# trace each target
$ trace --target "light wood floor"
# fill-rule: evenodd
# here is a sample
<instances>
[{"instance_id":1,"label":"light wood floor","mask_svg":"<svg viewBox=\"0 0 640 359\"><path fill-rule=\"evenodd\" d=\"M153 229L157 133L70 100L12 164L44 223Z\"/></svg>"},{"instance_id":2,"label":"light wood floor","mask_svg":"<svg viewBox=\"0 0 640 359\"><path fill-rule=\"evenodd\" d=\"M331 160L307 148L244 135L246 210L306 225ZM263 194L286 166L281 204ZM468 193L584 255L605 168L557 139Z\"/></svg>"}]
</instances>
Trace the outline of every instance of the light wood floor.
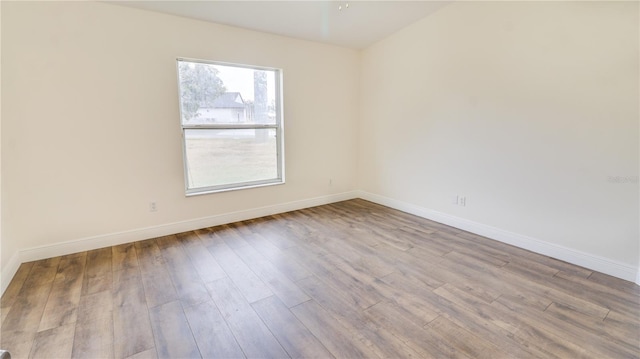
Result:
<instances>
[{"instance_id":1,"label":"light wood floor","mask_svg":"<svg viewBox=\"0 0 640 359\"><path fill-rule=\"evenodd\" d=\"M275 216L23 264L1 300L2 334L0 347L10 350L14 358L29 357L54 358L154 358L236 357L401 358L409 357L440 358L638 358L640 354L640 286L361 200L353 200Z\"/></svg>"}]
</instances>

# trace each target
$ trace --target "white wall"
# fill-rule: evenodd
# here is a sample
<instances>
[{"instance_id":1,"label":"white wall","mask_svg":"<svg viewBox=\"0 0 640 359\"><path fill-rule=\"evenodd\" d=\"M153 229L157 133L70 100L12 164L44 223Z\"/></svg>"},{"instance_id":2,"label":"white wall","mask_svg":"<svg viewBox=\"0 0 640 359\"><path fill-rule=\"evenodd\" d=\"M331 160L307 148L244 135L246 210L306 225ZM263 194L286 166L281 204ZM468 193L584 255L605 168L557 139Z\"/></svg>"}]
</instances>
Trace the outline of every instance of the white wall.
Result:
<instances>
[{"instance_id":1,"label":"white wall","mask_svg":"<svg viewBox=\"0 0 640 359\"><path fill-rule=\"evenodd\" d=\"M108 4L91 2L2 2L2 232L2 269L5 274L29 256L15 257L17 253L46 253L49 245L62 250L83 249L81 242L59 247L64 242L85 239L93 240L90 245L105 244L103 236L125 240L156 232L144 230L165 226L159 231L201 225L207 221L189 221L266 207L287 208L314 198L328 199L355 189L356 174L359 53L354 50L297 40ZM286 185L185 198L178 106L176 57L194 58L282 68L284 77ZM158 212L149 212L149 201L157 201ZM170 226L185 221L182 226Z\"/></svg>"},{"instance_id":2,"label":"white wall","mask_svg":"<svg viewBox=\"0 0 640 359\"><path fill-rule=\"evenodd\" d=\"M638 3L454 3L361 52L101 3L67 2L1 3L2 33L1 234L1 273L12 274L20 261L183 229L348 197L357 189L368 198L508 241L515 237L517 244L541 251L565 250L586 258L621 267L623 274L611 273L632 280L639 270L638 184L609 182L609 177L638 178ZM177 56L278 67L284 70L287 185L185 198L184 191L175 66ZM467 207L451 205L452 195L467 196ZM159 212L149 213L148 202L157 201Z\"/></svg>"},{"instance_id":3,"label":"white wall","mask_svg":"<svg viewBox=\"0 0 640 359\"><path fill-rule=\"evenodd\" d=\"M462 224L530 248L569 259L581 257L583 265L617 267L627 279L634 280L639 263L639 113L638 2L569 2L456 2L364 50L362 59L359 164L359 186L370 198ZM453 205L451 198L457 194L467 197L467 207ZM614 183L609 177L619 177L636 183Z\"/></svg>"}]
</instances>

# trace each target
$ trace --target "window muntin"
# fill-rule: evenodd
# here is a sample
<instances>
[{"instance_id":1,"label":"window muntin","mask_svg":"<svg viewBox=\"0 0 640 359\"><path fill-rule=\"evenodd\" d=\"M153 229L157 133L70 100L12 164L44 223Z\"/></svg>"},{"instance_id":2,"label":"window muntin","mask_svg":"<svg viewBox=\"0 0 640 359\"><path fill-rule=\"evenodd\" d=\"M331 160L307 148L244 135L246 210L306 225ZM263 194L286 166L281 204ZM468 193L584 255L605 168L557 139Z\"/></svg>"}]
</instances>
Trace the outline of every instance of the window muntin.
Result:
<instances>
[{"instance_id":1,"label":"window muntin","mask_svg":"<svg viewBox=\"0 0 640 359\"><path fill-rule=\"evenodd\" d=\"M190 195L284 183L281 90L281 71L277 69L178 58L178 78L180 101L180 119L183 135L183 146L185 173L186 194Z\"/></svg>"}]
</instances>

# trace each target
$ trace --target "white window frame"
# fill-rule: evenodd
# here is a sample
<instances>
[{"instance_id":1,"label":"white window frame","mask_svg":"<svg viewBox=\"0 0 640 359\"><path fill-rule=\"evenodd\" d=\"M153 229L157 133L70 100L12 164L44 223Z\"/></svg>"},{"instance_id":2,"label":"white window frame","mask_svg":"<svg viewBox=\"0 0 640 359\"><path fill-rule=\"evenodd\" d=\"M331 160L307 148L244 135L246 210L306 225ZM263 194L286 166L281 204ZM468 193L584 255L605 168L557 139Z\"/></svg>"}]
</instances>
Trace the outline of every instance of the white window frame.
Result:
<instances>
[{"instance_id":1,"label":"white window frame","mask_svg":"<svg viewBox=\"0 0 640 359\"><path fill-rule=\"evenodd\" d=\"M178 86L178 99L180 115L179 120L181 128L185 187L185 192L186 196L190 196L260 187L284 184L285 180L284 141L282 91L282 69L276 68L196 59L186 58L177 58L176 65L176 70ZM208 64L258 70L271 71L275 73L275 124L199 124L187 125L182 122L182 104L180 84L179 62L187 62ZM277 173L277 177L272 179L252 181L202 187L189 188L189 179L185 130L194 130L211 129L274 129L276 133Z\"/></svg>"}]
</instances>

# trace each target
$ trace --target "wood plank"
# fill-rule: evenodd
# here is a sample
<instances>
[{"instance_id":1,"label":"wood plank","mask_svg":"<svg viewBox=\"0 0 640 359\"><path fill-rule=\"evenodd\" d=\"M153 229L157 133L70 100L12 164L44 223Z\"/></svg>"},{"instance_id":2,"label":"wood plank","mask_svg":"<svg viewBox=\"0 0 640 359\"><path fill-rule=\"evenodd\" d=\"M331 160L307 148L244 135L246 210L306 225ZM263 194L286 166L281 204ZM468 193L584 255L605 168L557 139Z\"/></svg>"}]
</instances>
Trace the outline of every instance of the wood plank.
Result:
<instances>
[{"instance_id":1,"label":"wood plank","mask_svg":"<svg viewBox=\"0 0 640 359\"><path fill-rule=\"evenodd\" d=\"M77 310L80 299L84 275L84 270L86 262L86 252L70 255L61 257L60 265L54 280L51 291L40 322L39 331L50 329L67 324L75 322L77 317Z\"/></svg>"},{"instance_id":2,"label":"wood plank","mask_svg":"<svg viewBox=\"0 0 640 359\"><path fill-rule=\"evenodd\" d=\"M157 359L157 353L155 349L156 348L152 348L135 354L131 356L127 357L127 359Z\"/></svg>"},{"instance_id":3,"label":"wood plank","mask_svg":"<svg viewBox=\"0 0 640 359\"><path fill-rule=\"evenodd\" d=\"M435 266L443 261L444 257L436 257L424 254L417 257L410 253L404 252L382 244L376 247L379 255L395 267L395 272L410 276L418 279L422 284L435 289L446 283L448 276L442 274L441 267Z\"/></svg>"},{"instance_id":4,"label":"wood plank","mask_svg":"<svg viewBox=\"0 0 640 359\"><path fill-rule=\"evenodd\" d=\"M334 256L328 256L323 259L332 266L346 274L346 276L340 276L341 289L349 291L355 295L360 297L363 301L369 303L364 308L384 300L384 296L371 284L376 280L362 268L355 268L352 264Z\"/></svg>"},{"instance_id":5,"label":"wood plank","mask_svg":"<svg viewBox=\"0 0 640 359\"><path fill-rule=\"evenodd\" d=\"M458 273L464 275L474 280L466 283L482 288L490 288L494 292L493 296L499 293L512 295L515 293L520 293L526 296L543 298L570 306L586 314L604 319L609 311L607 308L594 302L589 301L574 295L569 294L558 285L555 285L546 278L534 276L522 277L507 271L487 265L463 254L455 253L456 257L447 255L447 260L441 263L456 269ZM463 262L465 265L458 265Z\"/></svg>"},{"instance_id":6,"label":"wood plank","mask_svg":"<svg viewBox=\"0 0 640 359\"><path fill-rule=\"evenodd\" d=\"M298 286L289 279L251 246L243 246L233 250L244 262L271 290L287 307L291 307L301 303L310 299Z\"/></svg>"},{"instance_id":7,"label":"wood plank","mask_svg":"<svg viewBox=\"0 0 640 359\"><path fill-rule=\"evenodd\" d=\"M330 246L327 249L335 248L331 252L337 255L368 255L372 257L371 259L377 262L382 268L373 269L388 273L388 263L378 256L375 255L372 247L376 247L381 242L366 233L364 229L359 229L359 225L355 223L351 217L338 216L331 211L323 207L315 207L298 211L306 215L299 220L303 223L309 223L316 231L315 237L322 236L332 241L323 244ZM345 249L341 250L341 244L349 245ZM351 261L355 258L350 258L343 257L346 261ZM384 274L376 271L376 275L382 275Z\"/></svg>"},{"instance_id":8,"label":"wood plank","mask_svg":"<svg viewBox=\"0 0 640 359\"><path fill-rule=\"evenodd\" d=\"M187 233L183 233L176 236L182 246L189 257L193 265L204 283L211 282L223 278L227 275L222 268L208 251L199 236L194 232L189 232Z\"/></svg>"},{"instance_id":9,"label":"wood plank","mask_svg":"<svg viewBox=\"0 0 640 359\"><path fill-rule=\"evenodd\" d=\"M546 313L560 319L565 322L589 332L591 332L605 340L612 342L617 346L627 346L631 351L635 350L640 359L640 332L635 328L629 330L623 326L614 325L609 321L591 317L577 311L569 307L557 303L553 303L545 309Z\"/></svg>"},{"instance_id":10,"label":"wood plank","mask_svg":"<svg viewBox=\"0 0 640 359\"><path fill-rule=\"evenodd\" d=\"M513 246L475 234L463 231L456 234L457 236L474 241L484 246L506 252L510 254L510 262L514 261L514 260L536 266L543 266L551 269L555 272L562 271L566 271L586 278L592 273L590 270L574 265L546 256Z\"/></svg>"},{"instance_id":11,"label":"wood plank","mask_svg":"<svg viewBox=\"0 0 640 359\"><path fill-rule=\"evenodd\" d=\"M287 225L291 222L287 219L288 213L270 216L269 218L275 219L275 221L270 221L265 224L260 234L278 248L282 250L298 245L300 240L297 233ZM300 238L304 238L302 234Z\"/></svg>"},{"instance_id":12,"label":"wood plank","mask_svg":"<svg viewBox=\"0 0 640 359\"><path fill-rule=\"evenodd\" d=\"M129 243L111 247L112 249L112 269L114 272L132 268L138 266L137 256L135 250L134 243Z\"/></svg>"},{"instance_id":13,"label":"wood plank","mask_svg":"<svg viewBox=\"0 0 640 359\"><path fill-rule=\"evenodd\" d=\"M194 306L188 306L184 308L185 313L201 355L204 358L243 358L245 356L228 326L213 301L207 301Z\"/></svg>"},{"instance_id":14,"label":"wood plank","mask_svg":"<svg viewBox=\"0 0 640 359\"><path fill-rule=\"evenodd\" d=\"M316 277L310 277L298 282L298 285L317 303L330 313L348 330L356 335L365 325L364 321L365 317L357 306L354 306L350 296Z\"/></svg>"},{"instance_id":15,"label":"wood plank","mask_svg":"<svg viewBox=\"0 0 640 359\"><path fill-rule=\"evenodd\" d=\"M2 324L0 336L2 348L11 352L18 353L23 353L22 357L28 356L32 345L32 342L39 327L42 314L46 305L53 282L51 281L48 286L44 284L36 287L23 287Z\"/></svg>"},{"instance_id":16,"label":"wood plank","mask_svg":"<svg viewBox=\"0 0 640 359\"><path fill-rule=\"evenodd\" d=\"M159 248L154 240L147 240L134 243L136 250L146 299L147 307L152 308L156 306L171 302L179 298L170 277L165 261Z\"/></svg>"},{"instance_id":17,"label":"wood plank","mask_svg":"<svg viewBox=\"0 0 640 359\"><path fill-rule=\"evenodd\" d=\"M445 242L447 240L439 240L438 237L431 235L422 235L421 233L413 234L408 233L403 235L409 239L414 247L410 249L407 252L417 257L440 257L445 255L454 250L454 247Z\"/></svg>"},{"instance_id":18,"label":"wood plank","mask_svg":"<svg viewBox=\"0 0 640 359\"><path fill-rule=\"evenodd\" d=\"M364 224L370 225L377 228L377 223L383 223L381 228L390 229L398 229L402 226L412 225L417 227L423 231L432 232L439 231L457 234L460 230L432 221L395 210L369 202L365 203L361 206L355 205L350 201L337 204L332 204L328 206L344 213L344 217L351 218L355 215ZM388 236L392 234L388 232L386 233L378 233Z\"/></svg>"},{"instance_id":19,"label":"wood plank","mask_svg":"<svg viewBox=\"0 0 640 359\"><path fill-rule=\"evenodd\" d=\"M430 323L439 316L439 311L437 307L420 296L415 294L414 290L410 291L402 290L389 285L382 280L376 279L373 284L377 291L383 295L386 299L386 301L393 304L404 312L408 314L412 321L419 325L423 326Z\"/></svg>"},{"instance_id":20,"label":"wood plank","mask_svg":"<svg viewBox=\"0 0 640 359\"><path fill-rule=\"evenodd\" d=\"M0 308L0 323L4 322L4 321L8 314L11 308L12 307L6 306L8 307Z\"/></svg>"},{"instance_id":21,"label":"wood plank","mask_svg":"<svg viewBox=\"0 0 640 359\"><path fill-rule=\"evenodd\" d=\"M465 239L449 233L439 231L432 234L428 235L428 239L439 242L444 243L453 251L464 254L484 263L497 267L501 267L511 262L512 260L511 256L506 252L486 246L484 246L474 241Z\"/></svg>"},{"instance_id":22,"label":"wood plank","mask_svg":"<svg viewBox=\"0 0 640 359\"><path fill-rule=\"evenodd\" d=\"M331 353L335 358L375 358L376 354L353 334L350 332L336 319L314 301L308 301L290 309L293 314L298 318Z\"/></svg>"},{"instance_id":23,"label":"wood plank","mask_svg":"<svg viewBox=\"0 0 640 359\"><path fill-rule=\"evenodd\" d=\"M604 321L604 325L611 328L606 329L609 331L614 331L618 333L629 333L628 337L623 337L620 339L631 343L636 342L638 347L640 348L640 320L636 317L631 317L627 315L619 313L612 309L608 314Z\"/></svg>"},{"instance_id":24,"label":"wood plank","mask_svg":"<svg viewBox=\"0 0 640 359\"><path fill-rule=\"evenodd\" d=\"M282 346L292 358L328 358L333 357L324 346L318 340L289 310L277 297L272 296L253 303L252 306Z\"/></svg>"},{"instance_id":25,"label":"wood plank","mask_svg":"<svg viewBox=\"0 0 640 359\"><path fill-rule=\"evenodd\" d=\"M333 287L349 296L349 302L361 308L367 308L379 302L381 297L370 284L364 283L352 277L351 273L347 273L331 264L326 257L315 255L300 247L292 247L287 250L288 254L300 259L305 265L309 271L313 273L319 278Z\"/></svg>"},{"instance_id":26,"label":"wood plank","mask_svg":"<svg viewBox=\"0 0 640 359\"><path fill-rule=\"evenodd\" d=\"M32 347L28 358L66 358L71 357L74 332L75 325L73 323L42 331L36 334Z\"/></svg>"},{"instance_id":27,"label":"wood plank","mask_svg":"<svg viewBox=\"0 0 640 359\"><path fill-rule=\"evenodd\" d=\"M398 231L404 237L408 238L414 246L417 246L433 252L436 255L441 256L453 250L453 248L450 244L447 238L441 235L446 232L435 231L430 229L425 229L417 225L413 225L409 222L404 224L399 224Z\"/></svg>"},{"instance_id":28,"label":"wood plank","mask_svg":"<svg viewBox=\"0 0 640 359\"><path fill-rule=\"evenodd\" d=\"M329 251L333 257L339 257L342 261L347 263L359 272L366 273L371 277L382 277L395 271L394 267L386 263L378 257L370 254L375 252L366 246L356 243L346 236L337 237L326 236L322 236L327 239L323 243L323 247ZM365 251L369 253L365 254Z\"/></svg>"},{"instance_id":29,"label":"wood plank","mask_svg":"<svg viewBox=\"0 0 640 359\"><path fill-rule=\"evenodd\" d=\"M328 229L322 222L323 218L323 214L318 214L308 213L312 210L308 208L293 212L287 213L285 217L287 221L287 227L291 228L296 243L310 237L314 237L320 234L331 236L332 234L339 233L332 229Z\"/></svg>"},{"instance_id":30,"label":"wood plank","mask_svg":"<svg viewBox=\"0 0 640 359\"><path fill-rule=\"evenodd\" d=\"M489 304L451 285L447 284L437 289L433 292L462 310L469 313L489 324L491 330L498 334L504 335L506 341L510 342L512 340L519 344L522 348L537 357L555 358L578 357L585 354L582 349L564 341L544 328L535 327L521 318L518 313L508 309ZM449 309L457 317L461 316L455 310Z\"/></svg>"},{"instance_id":31,"label":"wood plank","mask_svg":"<svg viewBox=\"0 0 640 359\"><path fill-rule=\"evenodd\" d=\"M113 305L112 294L110 290L99 292L81 297L78 312L73 344L72 357L77 358L114 358L114 336Z\"/></svg>"},{"instance_id":32,"label":"wood plank","mask_svg":"<svg viewBox=\"0 0 640 359\"><path fill-rule=\"evenodd\" d=\"M28 262L20 265L16 273L8 286L5 291L2 295L0 302L0 310L3 310L12 306L19 294L35 262Z\"/></svg>"},{"instance_id":33,"label":"wood plank","mask_svg":"<svg viewBox=\"0 0 640 359\"><path fill-rule=\"evenodd\" d=\"M331 313L352 336L363 343L373 352L378 356L382 358L393 358L420 357L417 353L400 340L385 329L377 326L372 322L359 310L355 307L349 304L348 296L343 295L343 292L338 291L327 285L314 277L310 277L298 283L314 300L327 311Z\"/></svg>"},{"instance_id":34,"label":"wood plank","mask_svg":"<svg viewBox=\"0 0 640 359\"><path fill-rule=\"evenodd\" d=\"M323 257L331 255L331 252L325 248L324 243L327 239L327 237L320 234L313 234L315 235L304 238L304 241L300 241L299 245L289 247L282 251L286 253L298 251L301 250L309 252L318 257Z\"/></svg>"},{"instance_id":35,"label":"wood plank","mask_svg":"<svg viewBox=\"0 0 640 359\"><path fill-rule=\"evenodd\" d=\"M156 242L166 263L166 269L172 282L178 297L185 305L193 305L210 300L204 283L185 252L175 236L164 236L166 237L157 238Z\"/></svg>"},{"instance_id":36,"label":"wood plank","mask_svg":"<svg viewBox=\"0 0 640 359\"><path fill-rule=\"evenodd\" d=\"M504 269L511 272L516 275L526 278L532 276L545 277L550 278L560 271L555 268L545 265L545 264L524 258L518 257L513 257L507 265L504 266Z\"/></svg>"},{"instance_id":37,"label":"wood plank","mask_svg":"<svg viewBox=\"0 0 640 359\"><path fill-rule=\"evenodd\" d=\"M132 271L127 269L114 272L113 311L114 341L114 353L116 358L124 358L149 349L154 348L154 343L153 334L150 323L143 286L139 270L135 266Z\"/></svg>"},{"instance_id":38,"label":"wood plank","mask_svg":"<svg viewBox=\"0 0 640 359\"><path fill-rule=\"evenodd\" d=\"M382 243L377 237L366 231L366 229L359 226L357 226L352 223L350 218L346 218L342 216L341 217L333 219L332 220L333 225L343 228L341 232L347 235L354 240L365 245L369 247L375 247Z\"/></svg>"},{"instance_id":39,"label":"wood plank","mask_svg":"<svg viewBox=\"0 0 640 359\"><path fill-rule=\"evenodd\" d=\"M113 318L113 301L112 292L108 290L81 297L78 309L77 319L77 323L89 323L94 320L105 317Z\"/></svg>"},{"instance_id":40,"label":"wood plank","mask_svg":"<svg viewBox=\"0 0 640 359\"><path fill-rule=\"evenodd\" d=\"M247 241L254 249L267 258L270 262L290 279L294 282L308 277L312 274L298 261L286 255L283 251L264 238L260 233L256 233L247 237Z\"/></svg>"},{"instance_id":41,"label":"wood plank","mask_svg":"<svg viewBox=\"0 0 640 359\"><path fill-rule=\"evenodd\" d=\"M510 336L510 332L503 329L491 320L492 316L487 313L488 304L484 304L480 299L467 293L456 297L451 301L435 293L429 288L423 285L417 280L399 273L396 273L383 278L382 281L396 290L407 292L422 299L422 304L432 311L447 318L458 325L494 343L498 343L514 357L523 358L534 356L524 348ZM466 306L466 302L461 299L465 297L471 301L470 309ZM408 308L401 305L395 306L408 313ZM554 357L545 353L541 353L540 357Z\"/></svg>"},{"instance_id":42,"label":"wood plank","mask_svg":"<svg viewBox=\"0 0 640 359\"><path fill-rule=\"evenodd\" d=\"M597 272L593 272L588 278L589 280L603 285L607 287L614 288L619 291L624 292L640 297L640 285L637 285L632 282L601 273Z\"/></svg>"},{"instance_id":43,"label":"wood plank","mask_svg":"<svg viewBox=\"0 0 640 359\"><path fill-rule=\"evenodd\" d=\"M111 290L113 278L112 273L112 251L111 246L99 249L93 250L87 252L87 257L85 269L85 277L83 282L82 295L88 295L107 290Z\"/></svg>"},{"instance_id":44,"label":"wood plank","mask_svg":"<svg viewBox=\"0 0 640 359\"><path fill-rule=\"evenodd\" d=\"M548 281L550 287L565 291L570 287L572 293L576 296L605 307L612 308L631 316L640 317L640 297L632 293L614 288L609 287L582 277L569 274L565 272L561 271Z\"/></svg>"},{"instance_id":45,"label":"wood plank","mask_svg":"<svg viewBox=\"0 0 640 359\"><path fill-rule=\"evenodd\" d=\"M95 319L78 322L75 326L75 331L71 356L73 358L114 358L113 318L110 316L100 316Z\"/></svg>"},{"instance_id":46,"label":"wood plank","mask_svg":"<svg viewBox=\"0 0 640 359\"><path fill-rule=\"evenodd\" d=\"M406 253L398 252L391 252L402 261L398 267L401 273L420 279L424 283L435 289L445 283L456 283L457 286L483 299L488 302L490 302L499 296L501 292L496 288L506 287L510 286L510 283L506 283L497 278L486 278L477 273L483 266L473 265L475 263L459 259L461 255L453 251L448 253L442 257L428 257L427 254L421 254L419 258L412 256L410 250ZM480 279L491 281L491 285L483 285Z\"/></svg>"},{"instance_id":47,"label":"wood plank","mask_svg":"<svg viewBox=\"0 0 640 359\"><path fill-rule=\"evenodd\" d=\"M207 284L210 294L232 332L238 343L247 357L268 357L275 358L288 357L286 352L255 312L241 293L227 277Z\"/></svg>"},{"instance_id":48,"label":"wood plank","mask_svg":"<svg viewBox=\"0 0 640 359\"><path fill-rule=\"evenodd\" d=\"M499 357L506 358L513 354L502 350L499 343L494 344L476 335L457 325L441 315L427 325L433 329L433 333L442 339L441 340L448 343L458 351L463 353L470 358L497 358Z\"/></svg>"},{"instance_id":49,"label":"wood plank","mask_svg":"<svg viewBox=\"0 0 640 359\"><path fill-rule=\"evenodd\" d=\"M637 358L637 353L631 348L620 345L616 345L610 341L602 338L590 331L584 330L545 312L541 313L521 304L517 301L513 300L507 296L502 296L491 305L500 308L508 308L517 312L522 322L526 323L536 328L540 328L562 339L559 343L563 345L575 348L582 356L626 358Z\"/></svg>"},{"instance_id":50,"label":"wood plank","mask_svg":"<svg viewBox=\"0 0 640 359\"><path fill-rule=\"evenodd\" d=\"M150 319L154 335L156 350L159 358L192 358L199 357L200 353L184 313L181 305L179 301L175 301L154 307L149 310Z\"/></svg>"},{"instance_id":51,"label":"wood plank","mask_svg":"<svg viewBox=\"0 0 640 359\"><path fill-rule=\"evenodd\" d=\"M127 359L157 359L158 357L158 353L157 353L155 348L151 348L153 349L148 349L142 352L131 355L133 356L127 357Z\"/></svg>"},{"instance_id":52,"label":"wood plank","mask_svg":"<svg viewBox=\"0 0 640 359\"><path fill-rule=\"evenodd\" d=\"M15 336L11 339L2 339L2 349L7 351L11 353L12 358L28 358L31 351L36 333L34 332L30 332L17 336Z\"/></svg>"},{"instance_id":53,"label":"wood plank","mask_svg":"<svg viewBox=\"0 0 640 359\"><path fill-rule=\"evenodd\" d=\"M242 239L246 239L246 237L255 233L254 230L255 229L251 221L244 221L240 222L236 222L227 224L227 226L233 229Z\"/></svg>"},{"instance_id":54,"label":"wood plank","mask_svg":"<svg viewBox=\"0 0 640 359\"><path fill-rule=\"evenodd\" d=\"M387 302L381 302L364 311L372 321L376 322L378 326L385 328L398 337L423 356L428 357L469 358L461 349L445 341L429 326L421 327L413 323L399 307Z\"/></svg>"},{"instance_id":55,"label":"wood plank","mask_svg":"<svg viewBox=\"0 0 640 359\"><path fill-rule=\"evenodd\" d=\"M28 262L20 265L18 270L12 279L9 285L2 296L0 303L0 323L4 323L11 309L11 307L15 302L18 297L35 262Z\"/></svg>"},{"instance_id":56,"label":"wood plank","mask_svg":"<svg viewBox=\"0 0 640 359\"><path fill-rule=\"evenodd\" d=\"M51 285L56 275L61 258L62 257L55 257L35 262L30 271L20 292L28 291L38 287Z\"/></svg>"},{"instance_id":57,"label":"wood plank","mask_svg":"<svg viewBox=\"0 0 640 359\"><path fill-rule=\"evenodd\" d=\"M398 233L396 230L386 229L379 226L375 226L375 220L367 218L362 224L361 228L364 232L376 237L379 242L384 243L390 246L398 249L402 251L408 250L414 247L413 243L409 240L398 235Z\"/></svg>"},{"instance_id":58,"label":"wood plank","mask_svg":"<svg viewBox=\"0 0 640 359\"><path fill-rule=\"evenodd\" d=\"M371 216L381 221L403 222L414 223L421 226L425 230L439 231L456 234L462 232L461 230L433 221L389 208L375 203L360 199L357 199L353 201L347 201L339 203L338 205L348 208L360 209L366 211Z\"/></svg>"},{"instance_id":59,"label":"wood plank","mask_svg":"<svg viewBox=\"0 0 640 359\"><path fill-rule=\"evenodd\" d=\"M237 229L239 224L230 224L226 225L222 225L215 228L219 229L214 234L226 243L229 248L234 249L249 245L241 234Z\"/></svg>"},{"instance_id":60,"label":"wood plank","mask_svg":"<svg viewBox=\"0 0 640 359\"><path fill-rule=\"evenodd\" d=\"M216 243L206 248L214 257L246 299L250 303L267 297L273 295L272 291L245 263L231 248L214 233L214 238L218 239Z\"/></svg>"}]
</instances>

